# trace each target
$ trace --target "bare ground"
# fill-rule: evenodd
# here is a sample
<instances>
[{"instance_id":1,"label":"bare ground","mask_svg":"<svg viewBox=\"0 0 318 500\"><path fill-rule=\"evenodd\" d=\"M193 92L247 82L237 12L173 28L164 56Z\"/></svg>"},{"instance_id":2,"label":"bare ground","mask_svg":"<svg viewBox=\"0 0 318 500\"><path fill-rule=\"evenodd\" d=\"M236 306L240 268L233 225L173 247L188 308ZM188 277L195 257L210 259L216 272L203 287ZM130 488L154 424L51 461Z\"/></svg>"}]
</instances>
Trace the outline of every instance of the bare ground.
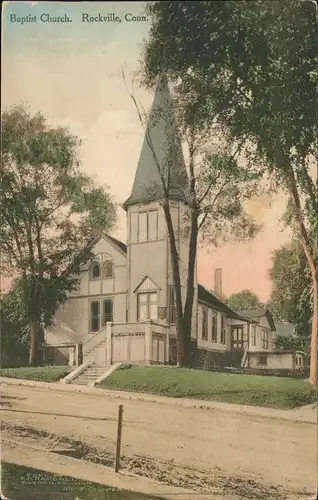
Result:
<instances>
[{"instance_id":1,"label":"bare ground","mask_svg":"<svg viewBox=\"0 0 318 500\"><path fill-rule=\"evenodd\" d=\"M114 399L90 394L66 393L26 387L6 386L1 393L3 450L10 449L11 443L35 444L43 448L80 459L113 467L117 421L118 404L124 404L124 422L122 442L122 470L173 486L178 486L202 493L217 493L225 498L233 495L237 498L256 500L310 498L314 495L316 482L316 425L303 422L292 422L265 418L258 416L231 414L196 408L181 408L176 406ZM67 474L72 475L68 467Z\"/></svg>"}]
</instances>

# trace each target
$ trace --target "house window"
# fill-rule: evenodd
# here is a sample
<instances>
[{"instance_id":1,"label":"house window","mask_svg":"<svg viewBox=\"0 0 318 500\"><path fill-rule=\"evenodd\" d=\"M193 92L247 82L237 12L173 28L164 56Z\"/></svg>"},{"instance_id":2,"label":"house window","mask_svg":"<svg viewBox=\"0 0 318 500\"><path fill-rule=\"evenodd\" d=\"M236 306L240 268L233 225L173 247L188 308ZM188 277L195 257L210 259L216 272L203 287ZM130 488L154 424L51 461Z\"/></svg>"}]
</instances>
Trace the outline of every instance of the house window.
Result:
<instances>
[{"instance_id":1,"label":"house window","mask_svg":"<svg viewBox=\"0 0 318 500\"><path fill-rule=\"evenodd\" d=\"M90 305L90 332L95 332L99 331L100 327L100 302L98 301L92 301Z\"/></svg>"},{"instance_id":2,"label":"house window","mask_svg":"<svg viewBox=\"0 0 318 500\"><path fill-rule=\"evenodd\" d=\"M231 327L232 343L232 347L235 349L242 349L243 347L243 326L233 326Z\"/></svg>"},{"instance_id":3,"label":"house window","mask_svg":"<svg viewBox=\"0 0 318 500\"><path fill-rule=\"evenodd\" d=\"M212 311L212 332L211 338L212 342L217 342L217 315L216 313Z\"/></svg>"},{"instance_id":4,"label":"house window","mask_svg":"<svg viewBox=\"0 0 318 500\"><path fill-rule=\"evenodd\" d=\"M108 260L104 263L103 268L103 277L105 278L109 278L113 277L113 262L110 260Z\"/></svg>"},{"instance_id":5,"label":"house window","mask_svg":"<svg viewBox=\"0 0 318 500\"><path fill-rule=\"evenodd\" d=\"M175 295L173 286L169 286L168 289L168 323L173 324L177 323L176 322L176 318L175 299Z\"/></svg>"},{"instance_id":6,"label":"house window","mask_svg":"<svg viewBox=\"0 0 318 500\"><path fill-rule=\"evenodd\" d=\"M109 300L104 300L103 305L103 326L105 326L107 322L113 322L113 301L108 299Z\"/></svg>"},{"instance_id":7,"label":"house window","mask_svg":"<svg viewBox=\"0 0 318 500\"><path fill-rule=\"evenodd\" d=\"M201 338L204 340L208 340L208 311L206 308L202 308L202 327Z\"/></svg>"},{"instance_id":8,"label":"house window","mask_svg":"<svg viewBox=\"0 0 318 500\"><path fill-rule=\"evenodd\" d=\"M268 349L268 332L266 330L262 330L261 333L261 348L264 349Z\"/></svg>"},{"instance_id":9,"label":"house window","mask_svg":"<svg viewBox=\"0 0 318 500\"><path fill-rule=\"evenodd\" d=\"M256 346L256 325L251 325L251 346Z\"/></svg>"},{"instance_id":10,"label":"house window","mask_svg":"<svg viewBox=\"0 0 318 500\"><path fill-rule=\"evenodd\" d=\"M259 354L257 360L258 367L259 366L267 366L267 354Z\"/></svg>"},{"instance_id":11,"label":"house window","mask_svg":"<svg viewBox=\"0 0 318 500\"><path fill-rule=\"evenodd\" d=\"M138 321L144 321L148 319L154 320L158 318L158 303L157 292L151 292L149 293L138 293L137 298L137 313Z\"/></svg>"},{"instance_id":12,"label":"house window","mask_svg":"<svg viewBox=\"0 0 318 500\"><path fill-rule=\"evenodd\" d=\"M226 342L226 331L225 320L224 316L221 316L221 335L220 342L223 344L227 343Z\"/></svg>"},{"instance_id":13,"label":"house window","mask_svg":"<svg viewBox=\"0 0 318 500\"><path fill-rule=\"evenodd\" d=\"M157 240L157 236L158 216L157 210L154 210L146 212L138 212L138 242L144 242Z\"/></svg>"},{"instance_id":14,"label":"house window","mask_svg":"<svg viewBox=\"0 0 318 500\"><path fill-rule=\"evenodd\" d=\"M91 266L91 279L100 279L101 275L100 264L98 262L94 262Z\"/></svg>"}]
</instances>

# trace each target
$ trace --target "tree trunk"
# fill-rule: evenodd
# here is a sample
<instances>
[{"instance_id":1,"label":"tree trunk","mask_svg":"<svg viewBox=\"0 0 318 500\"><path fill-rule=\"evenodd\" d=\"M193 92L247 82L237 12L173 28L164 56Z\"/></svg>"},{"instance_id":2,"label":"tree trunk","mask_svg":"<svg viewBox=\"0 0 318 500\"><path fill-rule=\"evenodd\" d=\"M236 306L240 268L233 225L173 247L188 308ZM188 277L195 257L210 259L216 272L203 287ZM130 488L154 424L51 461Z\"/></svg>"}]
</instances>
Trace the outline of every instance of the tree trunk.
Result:
<instances>
[{"instance_id":1,"label":"tree trunk","mask_svg":"<svg viewBox=\"0 0 318 500\"><path fill-rule=\"evenodd\" d=\"M29 361L29 365L32 366L37 366L38 358L38 336L39 324L36 320L32 320L30 323L30 340Z\"/></svg>"},{"instance_id":2,"label":"tree trunk","mask_svg":"<svg viewBox=\"0 0 318 500\"><path fill-rule=\"evenodd\" d=\"M163 204L163 208L168 232L171 257L171 262L175 295L176 307L176 325L177 347L177 367L185 366L186 362L186 352L185 350L186 346L185 341L184 322L182 302L181 283L179 261L179 255L177 249L174 231L169 204L169 200L165 200Z\"/></svg>"},{"instance_id":3,"label":"tree trunk","mask_svg":"<svg viewBox=\"0 0 318 500\"><path fill-rule=\"evenodd\" d=\"M186 299L184 311L184 318L185 338L186 346L187 364L191 365L191 361L189 357L191 350L191 342L192 322L193 308L195 289L194 291L195 273L195 266L197 249L198 229L198 218L195 209L192 209L191 216L190 241L189 242L188 268L187 277L187 284Z\"/></svg>"},{"instance_id":4,"label":"tree trunk","mask_svg":"<svg viewBox=\"0 0 318 500\"><path fill-rule=\"evenodd\" d=\"M313 308L312 327L312 331L310 353L310 373L309 380L311 384L316 385L318 381L317 366L317 353L318 345L317 347L318 324L318 298L317 275L317 271L313 277Z\"/></svg>"}]
</instances>

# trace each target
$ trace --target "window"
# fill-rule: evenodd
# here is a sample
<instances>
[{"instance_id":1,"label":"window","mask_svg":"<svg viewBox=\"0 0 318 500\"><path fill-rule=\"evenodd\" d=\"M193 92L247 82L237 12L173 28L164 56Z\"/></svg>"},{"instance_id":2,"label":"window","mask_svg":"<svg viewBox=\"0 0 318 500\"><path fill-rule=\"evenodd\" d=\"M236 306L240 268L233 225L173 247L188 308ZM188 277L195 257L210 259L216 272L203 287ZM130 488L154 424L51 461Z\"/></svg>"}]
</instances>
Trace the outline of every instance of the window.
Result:
<instances>
[{"instance_id":1,"label":"window","mask_svg":"<svg viewBox=\"0 0 318 500\"><path fill-rule=\"evenodd\" d=\"M155 320L158 316L158 307L157 292L151 292L149 293L138 293L137 298L137 313L138 321L144 321L148 319Z\"/></svg>"},{"instance_id":2,"label":"window","mask_svg":"<svg viewBox=\"0 0 318 500\"><path fill-rule=\"evenodd\" d=\"M168 322L171 324L175 324L176 322L176 318L175 299L175 295L173 286L169 286L168 289Z\"/></svg>"},{"instance_id":3,"label":"window","mask_svg":"<svg viewBox=\"0 0 318 500\"><path fill-rule=\"evenodd\" d=\"M243 347L243 326L233 326L231 327L232 341L232 347L235 349L242 349Z\"/></svg>"},{"instance_id":4,"label":"window","mask_svg":"<svg viewBox=\"0 0 318 500\"><path fill-rule=\"evenodd\" d=\"M262 330L261 335L261 348L264 349L268 349L268 332L266 330Z\"/></svg>"},{"instance_id":5,"label":"window","mask_svg":"<svg viewBox=\"0 0 318 500\"><path fill-rule=\"evenodd\" d=\"M212 342L217 342L217 313L216 313L212 311L212 333L211 338Z\"/></svg>"},{"instance_id":6,"label":"window","mask_svg":"<svg viewBox=\"0 0 318 500\"><path fill-rule=\"evenodd\" d=\"M108 299L109 300L104 300L103 307L103 326L105 326L107 322L113 322L113 301Z\"/></svg>"},{"instance_id":7,"label":"window","mask_svg":"<svg viewBox=\"0 0 318 500\"><path fill-rule=\"evenodd\" d=\"M95 332L99 331L100 327L100 302L98 301L93 301L95 302L91 302L90 309L90 332Z\"/></svg>"},{"instance_id":8,"label":"window","mask_svg":"<svg viewBox=\"0 0 318 500\"><path fill-rule=\"evenodd\" d=\"M103 268L103 277L105 278L109 278L113 277L113 262L110 260L108 260L104 263Z\"/></svg>"},{"instance_id":9,"label":"window","mask_svg":"<svg viewBox=\"0 0 318 500\"><path fill-rule=\"evenodd\" d=\"M158 225L157 216L157 211L155 210L148 212L148 240L151 241L157 240L157 223Z\"/></svg>"},{"instance_id":10,"label":"window","mask_svg":"<svg viewBox=\"0 0 318 500\"><path fill-rule=\"evenodd\" d=\"M91 279L99 279L101 275L100 268L100 264L98 262L94 262L91 267Z\"/></svg>"},{"instance_id":11,"label":"window","mask_svg":"<svg viewBox=\"0 0 318 500\"><path fill-rule=\"evenodd\" d=\"M260 366L267 366L267 354L259 354L258 357L257 364Z\"/></svg>"},{"instance_id":12,"label":"window","mask_svg":"<svg viewBox=\"0 0 318 500\"><path fill-rule=\"evenodd\" d=\"M201 336L203 340L208 340L208 311L206 308L202 308L202 331Z\"/></svg>"},{"instance_id":13,"label":"window","mask_svg":"<svg viewBox=\"0 0 318 500\"><path fill-rule=\"evenodd\" d=\"M226 331L225 320L224 316L221 316L221 337L220 342L223 344L227 343L226 342Z\"/></svg>"},{"instance_id":14,"label":"window","mask_svg":"<svg viewBox=\"0 0 318 500\"><path fill-rule=\"evenodd\" d=\"M255 346L256 344L256 325L251 325L251 346Z\"/></svg>"},{"instance_id":15,"label":"window","mask_svg":"<svg viewBox=\"0 0 318 500\"><path fill-rule=\"evenodd\" d=\"M148 212L138 212L138 242L153 241L157 239L157 235L158 217L157 210L153 210Z\"/></svg>"}]
</instances>

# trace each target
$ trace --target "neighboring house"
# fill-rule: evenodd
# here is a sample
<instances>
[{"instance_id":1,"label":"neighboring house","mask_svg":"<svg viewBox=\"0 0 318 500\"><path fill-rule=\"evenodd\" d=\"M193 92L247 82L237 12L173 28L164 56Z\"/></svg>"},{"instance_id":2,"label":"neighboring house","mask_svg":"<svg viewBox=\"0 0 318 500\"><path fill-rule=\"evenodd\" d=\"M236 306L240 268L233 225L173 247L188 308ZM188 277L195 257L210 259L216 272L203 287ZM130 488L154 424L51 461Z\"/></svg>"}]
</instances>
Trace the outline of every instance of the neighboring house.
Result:
<instances>
[{"instance_id":1,"label":"neighboring house","mask_svg":"<svg viewBox=\"0 0 318 500\"><path fill-rule=\"evenodd\" d=\"M277 336L288 337L290 337L291 338L295 336L295 326L292 324L286 321L287 322L275 322L276 332L277 332Z\"/></svg>"},{"instance_id":2,"label":"neighboring house","mask_svg":"<svg viewBox=\"0 0 318 500\"><path fill-rule=\"evenodd\" d=\"M127 216L127 245L106 234L102 235L90 244L96 258L82 268L80 287L57 313L53 326L46 331L46 358L53 362L55 358L67 357L65 350L70 353L69 363L73 365L75 347L83 343L83 361L91 361L101 365L108 365L119 361L137 363L163 363L174 362L176 358L176 316L169 242L164 214L160 201L162 194L158 171L151 148L145 138L142 149L131 194L124 206ZM218 297L198 283L195 270L194 288L195 292L191 335L197 355L193 361L205 366L236 363L240 366L242 355L249 348L261 349L265 352L272 349L274 327L271 322L269 312L262 317L249 317L246 311L238 312L231 309ZM159 160L163 166L166 160L164 144L168 142L174 159L170 173L170 210L180 258L180 270L183 302L185 300L188 254L188 240L185 224L185 195L187 188L187 173L182 153L181 142L177 137L176 125L171 114L172 104L167 85L157 88L147 130ZM221 277L218 269L219 282Z\"/></svg>"}]
</instances>

